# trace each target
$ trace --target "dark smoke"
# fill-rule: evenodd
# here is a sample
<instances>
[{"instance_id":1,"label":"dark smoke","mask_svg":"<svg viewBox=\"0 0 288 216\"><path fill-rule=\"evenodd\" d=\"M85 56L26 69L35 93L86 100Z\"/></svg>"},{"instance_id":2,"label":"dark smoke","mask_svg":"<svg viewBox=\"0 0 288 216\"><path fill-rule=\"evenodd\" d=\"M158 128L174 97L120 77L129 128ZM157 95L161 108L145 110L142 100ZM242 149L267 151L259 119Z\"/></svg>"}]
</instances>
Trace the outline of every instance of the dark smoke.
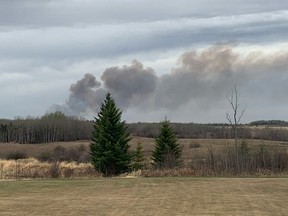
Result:
<instances>
[{"instance_id":1,"label":"dark smoke","mask_svg":"<svg viewBox=\"0 0 288 216\"><path fill-rule=\"evenodd\" d=\"M64 105L55 105L51 107L49 111L51 112L55 111L59 111L63 112L68 115L81 116L85 116L86 114L91 112L94 113L98 111L101 103L105 97L106 91L101 87L101 83L97 81L94 75L86 73L83 78L70 86L70 93L69 97L67 101Z\"/></svg>"},{"instance_id":2,"label":"dark smoke","mask_svg":"<svg viewBox=\"0 0 288 216\"><path fill-rule=\"evenodd\" d=\"M240 55L237 51L235 45L225 44L219 44L200 51L185 52L179 58L178 67L174 69L168 74L158 77L152 68L144 68L141 62L134 60L130 66L125 65L121 67L111 67L106 69L101 76L102 84L91 74L87 74L80 80L71 86L70 91L70 95L65 105L61 106L54 106L54 109L63 111L68 114L81 115L91 112L95 114L99 109L101 103L107 91L111 92L115 99L122 109L133 108L151 111L161 109L174 110L186 104L199 104L204 107L213 107L213 104L223 100L228 90L235 85L240 86L246 86L248 90L255 83L261 87L261 81L275 73L285 73L288 69L288 56L287 52L281 52L269 54L258 52L252 52Z\"/></svg>"},{"instance_id":3,"label":"dark smoke","mask_svg":"<svg viewBox=\"0 0 288 216\"><path fill-rule=\"evenodd\" d=\"M156 94L155 102L158 107L164 107L172 109L175 109L192 100L197 101L202 98L206 98L206 100L212 101L220 97L223 97L223 93L229 86L241 82L236 72L235 74L235 67L238 63L239 59L238 55L233 51L233 47L230 45L216 45L200 52L195 51L183 53L179 59L179 67L175 69L170 73L161 77L161 83Z\"/></svg>"},{"instance_id":4,"label":"dark smoke","mask_svg":"<svg viewBox=\"0 0 288 216\"><path fill-rule=\"evenodd\" d=\"M156 108L161 107L172 109L176 109L187 103L191 103L198 104L202 107L213 107L216 102L223 101L228 90L235 85L253 90L258 89L260 94L263 88L270 88L262 84L267 78L278 77L288 71L288 52L279 52L270 54L266 54L259 52L251 52L241 55L236 50L237 46L228 44L219 44L201 51L184 52L179 59L179 67L175 69L169 74L165 75L160 78L160 84L155 94L155 100ZM258 84L256 88L253 84Z\"/></svg>"},{"instance_id":5,"label":"dark smoke","mask_svg":"<svg viewBox=\"0 0 288 216\"><path fill-rule=\"evenodd\" d=\"M143 64L134 59L131 66L123 66L122 68L116 67L107 68L104 72L101 78L104 83L105 88L111 92L114 96L121 107L126 108L132 106L137 106L141 107L143 105L143 101L149 100L153 94L156 88L158 81L158 79L153 69L151 68L143 68Z\"/></svg>"},{"instance_id":6,"label":"dark smoke","mask_svg":"<svg viewBox=\"0 0 288 216\"><path fill-rule=\"evenodd\" d=\"M70 90L70 95L67 101L64 105L55 105L50 108L49 112L57 111L61 111L69 115L84 116L90 113L95 114L99 109L101 104L104 99L107 92L111 92L117 103L123 109L136 106L137 107L145 106L147 101L151 99L157 85L158 80L152 68L144 68L142 63L134 59L131 66L114 67L108 68L104 71L101 77L104 86L102 87L101 85L92 74L85 74L82 79L71 85Z\"/></svg>"}]
</instances>

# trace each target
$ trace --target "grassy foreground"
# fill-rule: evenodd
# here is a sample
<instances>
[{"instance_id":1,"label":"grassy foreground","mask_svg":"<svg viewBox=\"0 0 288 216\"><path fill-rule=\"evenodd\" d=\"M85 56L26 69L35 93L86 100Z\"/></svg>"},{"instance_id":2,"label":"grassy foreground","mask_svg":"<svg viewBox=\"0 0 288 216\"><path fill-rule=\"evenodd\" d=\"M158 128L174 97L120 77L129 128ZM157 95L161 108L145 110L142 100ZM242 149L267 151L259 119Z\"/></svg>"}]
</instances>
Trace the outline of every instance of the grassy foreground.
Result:
<instances>
[{"instance_id":1,"label":"grassy foreground","mask_svg":"<svg viewBox=\"0 0 288 216\"><path fill-rule=\"evenodd\" d=\"M69 215L73 216L86 215L169 215L264 215L287 215L288 209L288 178L187 178L182 177L172 178L165 178L114 178L106 179L102 178L90 180L40 180L18 181L0 181L0 215L4 216L23 215Z\"/></svg>"}]
</instances>

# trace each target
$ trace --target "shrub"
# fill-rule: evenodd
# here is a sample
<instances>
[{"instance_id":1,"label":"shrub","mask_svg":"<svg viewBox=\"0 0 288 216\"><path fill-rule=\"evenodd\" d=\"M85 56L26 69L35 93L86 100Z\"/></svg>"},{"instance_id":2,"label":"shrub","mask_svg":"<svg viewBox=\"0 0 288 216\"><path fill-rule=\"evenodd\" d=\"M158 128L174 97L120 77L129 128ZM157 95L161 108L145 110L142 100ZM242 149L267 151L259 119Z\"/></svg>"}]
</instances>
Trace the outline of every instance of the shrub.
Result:
<instances>
[{"instance_id":1,"label":"shrub","mask_svg":"<svg viewBox=\"0 0 288 216\"><path fill-rule=\"evenodd\" d=\"M65 169L64 168L63 174L65 178L69 178L73 177L74 171L73 169L69 168Z\"/></svg>"},{"instance_id":2,"label":"shrub","mask_svg":"<svg viewBox=\"0 0 288 216\"><path fill-rule=\"evenodd\" d=\"M41 161L52 161L52 157L51 152L46 151L41 153L40 153L38 157L38 160Z\"/></svg>"},{"instance_id":3,"label":"shrub","mask_svg":"<svg viewBox=\"0 0 288 216\"><path fill-rule=\"evenodd\" d=\"M10 152L7 156L7 160L14 160L23 159L27 158L27 155L26 154L22 152L17 151L15 152Z\"/></svg>"},{"instance_id":4,"label":"shrub","mask_svg":"<svg viewBox=\"0 0 288 216\"><path fill-rule=\"evenodd\" d=\"M60 171L59 163L57 162L55 162L51 164L50 170L50 174L52 178L59 178L61 174L61 169Z\"/></svg>"},{"instance_id":5,"label":"shrub","mask_svg":"<svg viewBox=\"0 0 288 216\"><path fill-rule=\"evenodd\" d=\"M78 161L78 163L87 163L91 161L91 155L87 152L83 152L79 158Z\"/></svg>"},{"instance_id":6,"label":"shrub","mask_svg":"<svg viewBox=\"0 0 288 216\"><path fill-rule=\"evenodd\" d=\"M63 156L63 160L66 161L78 161L81 155L81 154L78 149L72 148L67 150L66 150Z\"/></svg>"},{"instance_id":7,"label":"shrub","mask_svg":"<svg viewBox=\"0 0 288 216\"><path fill-rule=\"evenodd\" d=\"M53 161L62 161L64 160L64 156L66 149L64 147L60 146L56 146L53 150Z\"/></svg>"},{"instance_id":8,"label":"shrub","mask_svg":"<svg viewBox=\"0 0 288 216\"><path fill-rule=\"evenodd\" d=\"M189 146L189 148L199 148L202 146L198 143L190 143Z\"/></svg>"},{"instance_id":9,"label":"shrub","mask_svg":"<svg viewBox=\"0 0 288 216\"><path fill-rule=\"evenodd\" d=\"M80 152L85 152L86 148L87 147L83 144L81 144L81 145L77 147L77 150Z\"/></svg>"},{"instance_id":10,"label":"shrub","mask_svg":"<svg viewBox=\"0 0 288 216\"><path fill-rule=\"evenodd\" d=\"M286 170L288 169L288 153L286 152L280 152L278 155L278 167L281 171Z\"/></svg>"}]
</instances>

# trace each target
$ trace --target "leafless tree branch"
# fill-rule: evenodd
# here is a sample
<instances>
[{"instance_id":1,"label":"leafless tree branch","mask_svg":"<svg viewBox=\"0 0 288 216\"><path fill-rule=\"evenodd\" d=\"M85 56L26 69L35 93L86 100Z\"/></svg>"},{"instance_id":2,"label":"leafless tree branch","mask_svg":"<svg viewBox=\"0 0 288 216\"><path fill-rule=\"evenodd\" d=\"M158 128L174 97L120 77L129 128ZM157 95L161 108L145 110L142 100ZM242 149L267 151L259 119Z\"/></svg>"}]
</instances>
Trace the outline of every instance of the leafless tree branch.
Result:
<instances>
[{"instance_id":1,"label":"leafless tree branch","mask_svg":"<svg viewBox=\"0 0 288 216\"><path fill-rule=\"evenodd\" d=\"M240 109L239 96L238 91L236 86L233 87L227 95L226 98L232 109L233 115L229 115L231 114L228 112L226 112L226 118L231 126L233 130L234 134L235 143L236 161L237 166L239 172L239 167L238 148L238 126L246 110L246 107L240 111L238 110Z\"/></svg>"}]
</instances>

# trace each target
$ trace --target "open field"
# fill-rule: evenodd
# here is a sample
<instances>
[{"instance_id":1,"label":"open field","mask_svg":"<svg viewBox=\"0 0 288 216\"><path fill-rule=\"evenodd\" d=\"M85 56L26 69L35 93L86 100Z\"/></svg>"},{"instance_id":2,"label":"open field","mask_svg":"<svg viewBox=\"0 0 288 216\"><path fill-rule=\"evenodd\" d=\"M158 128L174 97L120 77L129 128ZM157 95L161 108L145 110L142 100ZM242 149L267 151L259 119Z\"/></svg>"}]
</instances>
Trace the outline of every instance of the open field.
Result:
<instances>
[{"instance_id":1,"label":"open field","mask_svg":"<svg viewBox=\"0 0 288 216\"><path fill-rule=\"evenodd\" d=\"M288 166L288 143L286 142L255 140L245 140L249 153L241 154L241 156L238 167L236 166L234 150L234 140L230 139L180 139L179 142L183 148L182 155L182 163L179 169L169 169L164 171L155 170L151 163L151 153L154 149L154 139L150 138L134 137L130 142L132 151L140 142L143 147L143 152L146 158L143 162L144 167L141 173L137 173L136 176L154 177L173 176L263 176L287 176ZM75 142L65 142L38 144L30 144L0 143L0 179L19 179L56 178L72 178L85 177L99 175L90 163L89 148L90 141L79 141ZM31 158L14 160L4 160L13 152L20 152ZM41 153L48 153L48 159L41 158ZM241 145L241 139L238 144Z\"/></svg>"},{"instance_id":2,"label":"open field","mask_svg":"<svg viewBox=\"0 0 288 216\"><path fill-rule=\"evenodd\" d=\"M288 209L288 178L189 178L173 178L167 177L165 178L114 178L102 179L104 178L81 180L62 180L0 181L0 215L6 216L21 215L67 215L71 216L88 215L156 215L251 215L287 215Z\"/></svg>"},{"instance_id":3,"label":"open field","mask_svg":"<svg viewBox=\"0 0 288 216\"><path fill-rule=\"evenodd\" d=\"M47 151L51 151L57 146L62 146L66 148L66 149L78 147L82 145L86 147L86 151L88 151L90 142L88 139L83 141L63 142L48 143L38 144L28 144L6 143L0 143L0 158L5 159L9 153L18 151L25 153L29 157L35 157L39 156L43 152ZM189 159L196 155L200 155L204 154L208 152L208 147L210 147L215 151L221 151L222 148L229 146L233 146L235 140L231 139L179 139L179 143L183 146L183 159ZM131 149L135 149L138 143L142 143L144 153L146 157L150 157L151 153L154 148L154 138L139 137L135 137L130 141ZM274 141L269 141L257 140L254 139L250 140L246 140L248 147L253 148L253 146L266 145L279 146L288 149L288 142ZM196 144L198 147L194 148Z\"/></svg>"}]
</instances>

